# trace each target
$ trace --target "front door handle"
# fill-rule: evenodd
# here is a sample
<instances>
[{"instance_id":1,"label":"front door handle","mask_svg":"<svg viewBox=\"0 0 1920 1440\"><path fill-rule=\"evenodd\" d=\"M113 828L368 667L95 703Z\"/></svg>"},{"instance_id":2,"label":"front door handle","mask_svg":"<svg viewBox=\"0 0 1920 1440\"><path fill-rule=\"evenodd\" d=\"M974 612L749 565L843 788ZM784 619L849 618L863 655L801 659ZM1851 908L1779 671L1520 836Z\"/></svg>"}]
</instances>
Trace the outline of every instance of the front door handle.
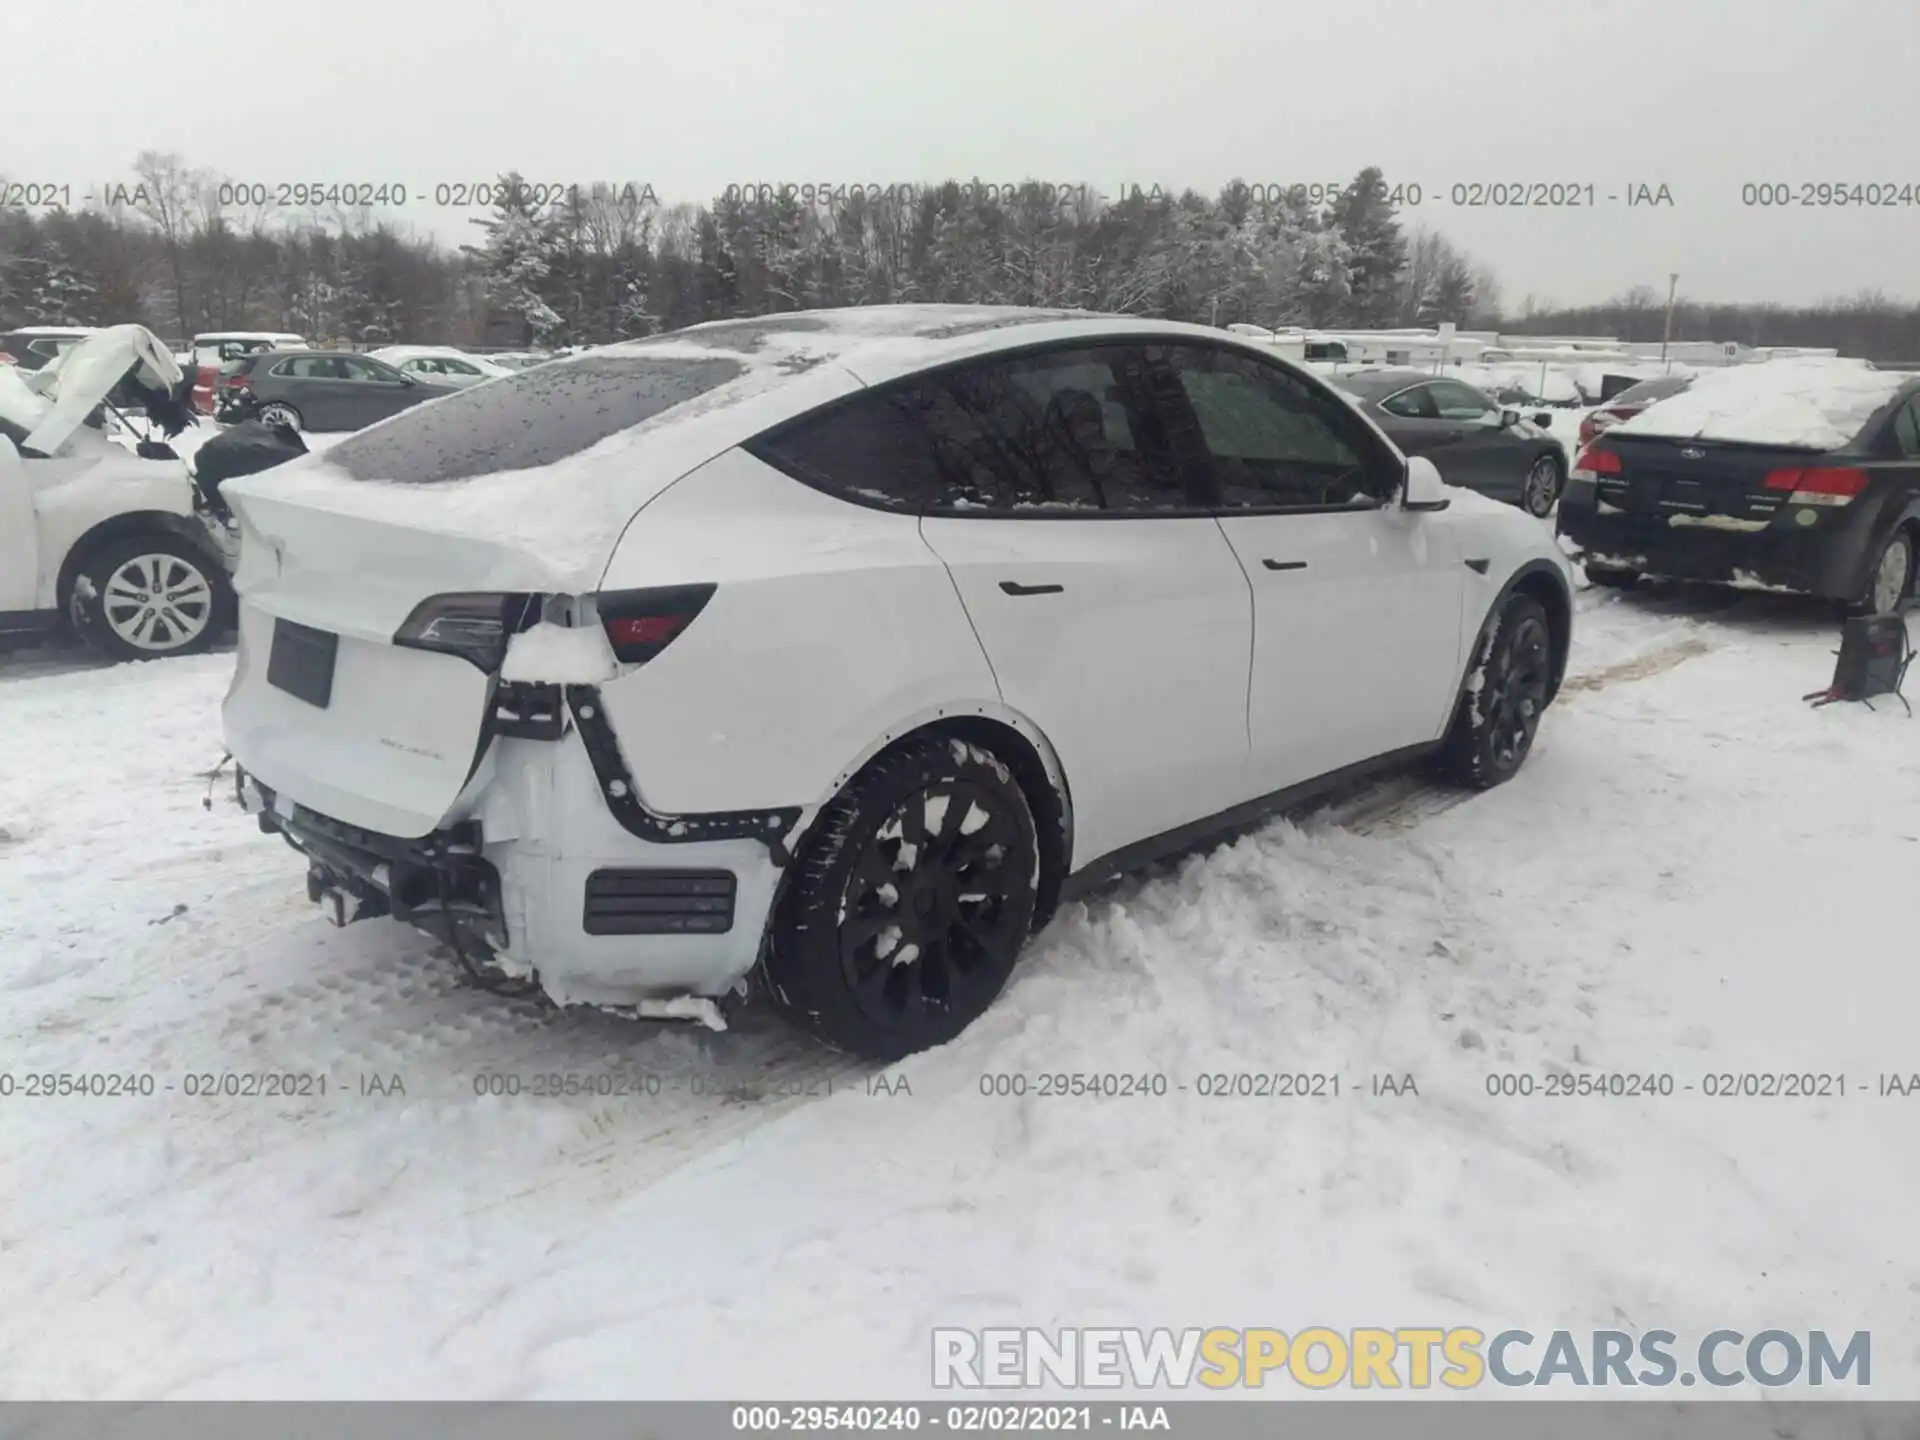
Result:
<instances>
[{"instance_id":1,"label":"front door handle","mask_svg":"<svg viewBox=\"0 0 1920 1440\"><path fill-rule=\"evenodd\" d=\"M1027 596L1062 593L1065 587L1058 584L1025 585L1011 581L1001 581L1000 586L1003 592L1011 596Z\"/></svg>"},{"instance_id":2,"label":"front door handle","mask_svg":"<svg viewBox=\"0 0 1920 1440\"><path fill-rule=\"evenodd\" d=\"M1284 571L1299 570L1307 568L1307 562L1299 561L1280 561L1267 558L1262 561L1265 568L1271 571Z\"/></svg>"}]
</instances>

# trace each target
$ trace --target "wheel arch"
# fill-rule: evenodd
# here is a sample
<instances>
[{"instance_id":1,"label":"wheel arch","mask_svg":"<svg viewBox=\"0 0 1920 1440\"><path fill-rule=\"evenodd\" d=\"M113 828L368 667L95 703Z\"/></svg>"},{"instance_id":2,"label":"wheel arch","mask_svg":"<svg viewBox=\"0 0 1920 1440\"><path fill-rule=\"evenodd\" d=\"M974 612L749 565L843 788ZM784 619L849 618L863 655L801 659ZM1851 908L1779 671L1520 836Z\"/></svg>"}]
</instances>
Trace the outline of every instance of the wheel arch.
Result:
<instances>
[{"instance_id":1,"label":"wheel arch","mask_svg":"<svg viewBox=\"0 0 1920 1440\"><path fill-rule=\"evenodd\" d=\"M104 547L123 539L143 534L156 533L185 542L224 574L225 562L197 521L191 517L158 510L142 510L121 513L99 522L82 533L70 546L58 572L55 601L65 622L69 615L74 585L81 570Z\"/></svg>"},{"instance_id":2,"label":"wheel arch","mask_svg":"<svg viewBox=\"0 0 1920 1440\"><path fill-rule=\"evenodd\" d=\"M1876 532L1862 549L1858 564L1857 588L1863 588L1871 583L1874 565L1883 547L1896 536L1906 534L1910 549L1908 582L1909 594L1913 593L1916 575L1920 573L1920 499L1915 499L1896 513L1892 521Z\"/></svg>"},{"instance_id":3,"label":"wheel arch","mask_svg":"<svg viewBox=\"0 0 1920 1440\"><path fill-rule=\"evenodd\" d=\"M1040 877L1037 891L1033 929L1040 930L1057 910L1062 886L1071 864L1073 833L1071 787L1055 748L1038 726L1022 714L998 702L957 702L921 711L887 728L836 774L823 795L808 808L785 841L789 854L799 853L820 813L849 782L884 755L915 739L937 736L960 740L990 751L1010 768L1033 813L1040 852Z\"/></svg>"},{"instance_id":4,"label":"wheel arch","mask_svg":"<svg viewBox=\"0 0 1920 1440\"><path fill-rule=\"evenodd\" d=\"M1573 609L1572 593L1563 573L1549 559L1537 558L1522 564L1506 581L1490 603L1465 658L1459 682L1455 711L1466 699L1469 680L1480 649L1501 610L1514 594L1526 594L1540 602L1548 615L1552 666L1548 696L1549 703L1560 690L1570 656Z\"/></svg>"}]
</instances>

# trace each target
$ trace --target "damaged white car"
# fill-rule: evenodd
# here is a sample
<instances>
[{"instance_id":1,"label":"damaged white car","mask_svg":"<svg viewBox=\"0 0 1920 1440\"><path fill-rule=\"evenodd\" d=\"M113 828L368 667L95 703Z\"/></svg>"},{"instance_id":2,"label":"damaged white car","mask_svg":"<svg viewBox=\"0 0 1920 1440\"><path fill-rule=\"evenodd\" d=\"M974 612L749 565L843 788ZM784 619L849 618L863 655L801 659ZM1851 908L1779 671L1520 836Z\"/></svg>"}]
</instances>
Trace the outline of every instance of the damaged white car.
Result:
<instances>
[{"instance_id":1,"label":"damaged white car","mask_svg":"<svg viewBox=\"0 0 1920 1440\"><path fill-rule=\"evenodd\" d=\"M237 542L167 442L194 421L179 401L184 372L160 340L143 326L123 325L97 331L36 372L0 366L0 637L73 631L114 660L150 659L204 650L230 622L232 601L228 572Z\"/></svg>"},{"instance_id":2,"label":"damaged white car","mask_svg":"<svg viewBox=\"0 0 1920 1440\"><path fill-rule=\"evenodd\" d=\"M993 1003L1026 941L1066 897L1382 767L1430 757L1462 785L1488 787L1516 774L1564 672L1573 615L1568 565L1535 519L1450 486L1313 375L1234 335L1154 320L985 307L908 306L776 315L609 346L424 403L303 461L226 486L242 529L238 658L222 714L241 804L306 858L309 894L336 923L386 914L445 936L477 979L655 1016L704 1015L758 973L771 1003L835 1047L885 1060L950 1040Z\"/></svg>"}]
</instances>

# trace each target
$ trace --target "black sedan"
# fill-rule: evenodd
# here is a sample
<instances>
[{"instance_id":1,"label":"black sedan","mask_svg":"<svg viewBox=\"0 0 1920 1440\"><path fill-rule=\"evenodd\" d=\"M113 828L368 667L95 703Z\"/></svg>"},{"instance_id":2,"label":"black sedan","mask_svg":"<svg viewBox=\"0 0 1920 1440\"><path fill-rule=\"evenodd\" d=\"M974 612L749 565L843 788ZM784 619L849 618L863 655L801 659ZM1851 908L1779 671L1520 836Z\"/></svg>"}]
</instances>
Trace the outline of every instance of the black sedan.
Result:
<instances>
[{"instance_id":1,"label":"black sedan","mask_svg":"<svg viewBox=\"0 0 1920 1440\"><path fill-rule=\"evenodd\" d=\"M1406 369L1371 369L1334 379L1407 455L1430 458L1449 484L1479 491L1543 517L1550 513L1564 486L1566 475L1565 450L1547 430L1551 417L1541 412L1529 424L1516 410L1504 409L1482 392L1458 380Z\"/></svg>"},{"instance_id":2,"label":"black sedan","mask_svg":"<svg viewBox=\"0 0 1920 1440\"><path fill-rule=\"evenodd\" d=\"M1864 368L1846 371L1772 361L1694 388L1604 432L1581 453L1558 518L1559 533L1578 547L1590 582L1623 589L1646 576L1792 591L1836 601L1856 613L1895 613L1911 598L1920 538L1920 379Z\"/></svg>"}]
</instances>

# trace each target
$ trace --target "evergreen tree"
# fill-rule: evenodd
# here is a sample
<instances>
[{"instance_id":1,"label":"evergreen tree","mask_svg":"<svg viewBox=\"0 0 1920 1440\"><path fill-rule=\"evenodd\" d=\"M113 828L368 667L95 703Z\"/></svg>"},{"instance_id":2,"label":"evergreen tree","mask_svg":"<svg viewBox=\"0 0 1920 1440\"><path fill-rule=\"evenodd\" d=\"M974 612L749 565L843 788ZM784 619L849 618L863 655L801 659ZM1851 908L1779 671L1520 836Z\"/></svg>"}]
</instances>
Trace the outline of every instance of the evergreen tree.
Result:
<instances>
[{"instance_id":1,"label":"evergreen tree","mask_svg":"<svg viewBox=\"0 0 1920 1440\"><path fill-rule=\"evenodd\" d=\"M1380 167L1368 166L1328 207L1328 224L1341 238L1346 248L1349 296L1343 319L1351 325L1370 328L1393 326L1401 305L1401 279L1407 264L1407 248Z\"/></svg>"},{"instance_id":2,"label":"evergreen tree","mask_svg":"<svg viewBox=\"0 0 1920 1440\"><path fill-rule=\"evenodd\" d=\"M565 335L565 321L548 299L560 247L555 225L522 176L509 171L495 185L493 215L473 221L487 236L482 245L462 247L478 264L491 308L516 332L515 343L525 346L565 343L576 339Z\"/></svg>"}]
</instances>

